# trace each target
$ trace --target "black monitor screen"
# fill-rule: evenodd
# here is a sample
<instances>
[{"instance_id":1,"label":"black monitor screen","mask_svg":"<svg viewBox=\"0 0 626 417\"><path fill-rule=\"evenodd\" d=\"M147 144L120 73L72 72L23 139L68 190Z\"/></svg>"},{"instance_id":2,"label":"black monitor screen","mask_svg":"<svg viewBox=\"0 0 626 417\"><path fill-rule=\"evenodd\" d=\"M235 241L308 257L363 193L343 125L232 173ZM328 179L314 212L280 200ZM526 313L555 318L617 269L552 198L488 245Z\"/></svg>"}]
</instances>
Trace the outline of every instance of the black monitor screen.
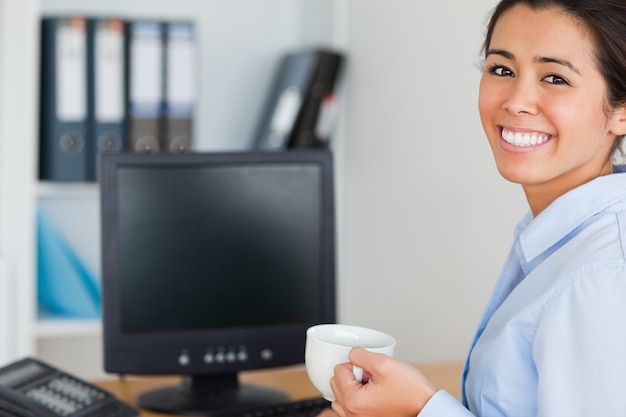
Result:
<instances>
[{"instance_id":1,"label":"black monitor screen","mask_svg":"<svg viewBox=\"0 0 626 417\"><path fill-rule=\"evenodd\" d=\"M102 230L102 263L104 367L107 372L125 374L184 375L183 383L146 392L136 400L140 406L157 411L184 414L200 414L286 401L285 394L265 387L252 387L238 383L238 372L304 363L305 330L313 324L335 322L335 220L332 153L324 150L292 151L283 152L131 153L103 154L100 167Z\"/></svg>"},{"instance_id":2,"label":"black monitor screen","mask_svg":"<svg viewBox=\"0 0 626 417\"><path fill-rule=\"evenodd\" d=\"M119 174L119 233L122 306L122 332L131 333L279 325L293 323L314 322L320 319L319 286L320 265L321 189L321 174L317 166L285 163L266 166L223 165L187 167L121 168Z\"/></svg>"}]
</instances>

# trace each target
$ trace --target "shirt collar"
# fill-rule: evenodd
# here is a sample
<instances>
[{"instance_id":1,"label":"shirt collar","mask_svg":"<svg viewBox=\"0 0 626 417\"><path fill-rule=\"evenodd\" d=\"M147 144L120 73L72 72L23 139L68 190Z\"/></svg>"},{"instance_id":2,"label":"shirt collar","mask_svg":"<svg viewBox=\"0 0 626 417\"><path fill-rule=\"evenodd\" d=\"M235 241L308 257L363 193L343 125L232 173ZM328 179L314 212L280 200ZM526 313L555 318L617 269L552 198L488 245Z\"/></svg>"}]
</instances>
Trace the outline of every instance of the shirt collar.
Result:
<instances>
[{"instance_id":1,"label":"shirt collar","mask_svg":"<svg viewBox=\"0 0 626 417\"><path fill-rule=\"evenodd\" d=\"M518 225L515 233L521 247L525 260L529 262L542 253L557 243L565 236L586 221L593 215L606 210L615 203L626 198L626 173L616 173L597 178L570 191L558 198L534 219L530 211Z\"/></svg>"}]
</instances>

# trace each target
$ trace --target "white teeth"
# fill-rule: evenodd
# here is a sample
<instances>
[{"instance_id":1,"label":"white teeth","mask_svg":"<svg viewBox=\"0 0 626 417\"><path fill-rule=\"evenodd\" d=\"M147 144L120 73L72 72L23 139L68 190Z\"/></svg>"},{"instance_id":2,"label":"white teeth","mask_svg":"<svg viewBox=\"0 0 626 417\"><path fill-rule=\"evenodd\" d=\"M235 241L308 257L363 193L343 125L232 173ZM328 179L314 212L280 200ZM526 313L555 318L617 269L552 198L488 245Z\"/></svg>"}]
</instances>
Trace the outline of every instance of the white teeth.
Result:
<instances>
[{"instance_id":1,"label":"white teeth","mask_svg":"<svg viewBox=\"0 0 626 417\"><path fill-rule=\"evenodd\" d=\"M504 129L502 131L502 136L505 141L513 145L523 147L537 145L539 145L545 142L549 139L549 135L537 133L538 132L528 132L526 133L514 132Z\"/></svg>"}]
</instances>

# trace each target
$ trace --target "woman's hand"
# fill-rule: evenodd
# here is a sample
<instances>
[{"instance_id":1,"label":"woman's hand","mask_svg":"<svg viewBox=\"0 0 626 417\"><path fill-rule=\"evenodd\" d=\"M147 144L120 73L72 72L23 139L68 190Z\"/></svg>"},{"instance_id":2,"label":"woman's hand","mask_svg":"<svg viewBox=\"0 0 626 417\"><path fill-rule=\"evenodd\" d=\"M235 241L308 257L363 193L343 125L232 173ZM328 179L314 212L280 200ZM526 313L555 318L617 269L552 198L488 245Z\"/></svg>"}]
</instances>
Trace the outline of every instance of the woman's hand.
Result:
<instances>
[{"instance_id":1,"label":"woman's hand","mask_svg":"<svg viewBox=\"0 0 626 417\"><path fill-rule=\"evenodd\" d=\"M383 416L416 417L423 407L436 391L432 385L420 371L414 367L384 354L373 353L360 348L353 348L349 356L350 363L341 364L336 366L334 376L331 380L331 387L337 399L331 404L333 409L339 417L366 417ZM356 381L352 370L352 364L364 369L363 382Z\"/></svg>"}]
</instances>

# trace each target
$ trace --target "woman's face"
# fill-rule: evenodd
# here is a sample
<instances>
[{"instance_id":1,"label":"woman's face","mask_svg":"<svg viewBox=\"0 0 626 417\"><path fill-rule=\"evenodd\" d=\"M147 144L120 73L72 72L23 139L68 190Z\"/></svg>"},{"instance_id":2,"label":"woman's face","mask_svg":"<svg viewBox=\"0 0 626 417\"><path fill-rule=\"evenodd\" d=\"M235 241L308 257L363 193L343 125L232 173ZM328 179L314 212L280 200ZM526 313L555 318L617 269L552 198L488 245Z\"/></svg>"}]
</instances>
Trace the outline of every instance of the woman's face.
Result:
<instances>
[{"instance_id":1,"label":"woman's face","mask_svg":"<svg viewBox=\"0 0 626 417\"><path fill-rule=\"evenodd\" d=\"M621 112L608 113L605 97L607 88L594 60L594 48L582 25L571 17L555 9L534 11L524 5L518 5L503 14L496 23L488 50L480 86L479 103L482 124L488 138L499 171L506 179L523 185L527 195L550 195L550 201L567 191L597 176L610 173L610 150L616 134L622 134Z\"/></svg>"}]
</instances>

